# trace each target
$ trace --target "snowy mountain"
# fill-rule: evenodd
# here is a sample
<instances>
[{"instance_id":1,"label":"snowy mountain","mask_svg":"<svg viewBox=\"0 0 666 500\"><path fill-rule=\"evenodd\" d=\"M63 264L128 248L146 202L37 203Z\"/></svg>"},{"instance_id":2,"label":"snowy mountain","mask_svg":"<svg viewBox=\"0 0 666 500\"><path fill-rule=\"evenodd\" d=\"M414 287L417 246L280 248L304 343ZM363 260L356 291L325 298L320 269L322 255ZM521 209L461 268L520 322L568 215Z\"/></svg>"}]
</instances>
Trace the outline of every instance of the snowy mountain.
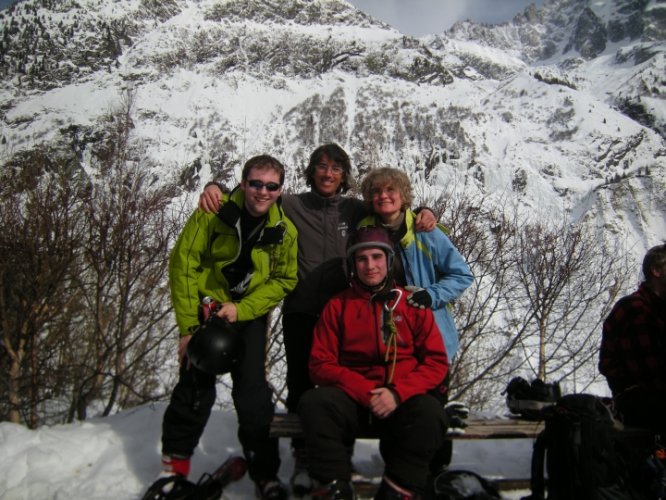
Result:
<instances>
[{"instance_id":1,"label":"snowy mountain","mask_svg":"<svg viewBox=\"0 0 666 500\"><path fill-rule=\"evenodd\" d=\"M541 9L531 6L509 23L495 26L458 23L448 32L419 39L405 36L339 0L265 2L250 0L114 0L24 0L1 14L0 89L2 160L16 159L18 153L51 142L91 144L103 113L129 91L135 96L134 130L149 152L149 165L164 178L175 174L192 189L212 178L231 180L245 157L266 150L285 160L291 170L288 183L293 190L302 188L301 173L311 149L324 141L337 141L350 151L359 174L378 164L396 165L411 172L424 199L436 198L451 183L484 194L510 196L529 208L566 213L627 238L637 257L666 233L663 198L666 119L664 67L665 3L656 1L550 0Z\"/></svg>"},{"instance_id":2,"label":"snowy mountain","mask_svg":"<svg viewBox=\"0 0 666 500\"><path fill-rule=\"evenodd\" d=\"M433 202L443 195L485 200L496 208L517 204L524 216L569 220L627 248L635 268L646 249L666 239L666 3L662 0L547 0L541 9L531 6L504 25L456 24L450 31L421 38L409 37L359 11L343 0L23 0L0 14L0 168L36 172L35 155L71 154L79 168L90 174L112 107L130 103L134 137L146 154L133 159L161 181L194 193L211 178L235 184L245 158L264 151L279 157L288 167L287 188L297 191L304 188L303 172L312 149L323 142L337 141L350 153L358 176L377 165L399 166L410 173L419 202ZM115 498L137 496L155 474L161 408L143 407L107 419L31 431L11 423L0 424L0 495L4 498ZM232 437L204 439L195 467L196 474L239 447ZM220 436L234 426L231 414L216 414L207 432ZM246 478L230 490L229 498L246 498L252 489ZM476 464L482 461L475 453L456 457ZM530 451L520 451L524 474ZM494 462L512 465L517 454L511 447L512 458ZM148 449L137 436L151 440ZM291 473L288 458L282 473Z\"/></svg>"},{"instance_id":3,"label":"snowy mountain","mask_svg":"<svg viewBox=\"0 0 666 500\"><path fill-rule=\"evenodd\" d=\"M287 189L304 189L303 172L312 149L323 142L337 142L350 152L358 177L379 164L401 167L412 177L418 205L440 206L450 200L470 200L466 220L444 210L443 223L452 226L455 245L486 233L492 240L501 230L497 215L514 206L518 228L525 220L566 221L608 243L631 260L626 283L600 283L601 290L632 289L643 252L666 235L666 104L665 54L666 2L653 0L548 0L542 8L530 7L510 22L495 26L460 23L447 32L416 39L402 34L340 0L24 0L0 14L0 160L5 168L33 175L60 155L87 175L93 175L112 121L111 110L124 105L137 147L129 160L178 192L197 192L212 178L234 186L246 157L268 151L288 166ZM477 404L495 398L509 375L530 365L507 356L499 367L488 357L501 347L508 352L519 341L524 352L537 352L535 328L511 287L497 291L480 278L477 260L475 295L468 291L457 312L488 310L486 318L457 316L465 329L481 324L494 327L481 342L464 330L462 342L473 349L458 356L455 387L460 387L491 365L496 371ZM594 359L603 307L595 304L585 316L585 326L571 325L566 311L548 326L553 335L577 334L584 346L573 346L594 373L572 377L583 387L596 376ZM578 359L566 352L551 370L560 379L579 369ZM585 288L597 268L590 262L588 273L572 290ZM487 308L486 298L501 301L501 308ZM486 260L492 268L500 254ZM500 276L495 268L483 276Z\"/></svg>"}]
</instances>

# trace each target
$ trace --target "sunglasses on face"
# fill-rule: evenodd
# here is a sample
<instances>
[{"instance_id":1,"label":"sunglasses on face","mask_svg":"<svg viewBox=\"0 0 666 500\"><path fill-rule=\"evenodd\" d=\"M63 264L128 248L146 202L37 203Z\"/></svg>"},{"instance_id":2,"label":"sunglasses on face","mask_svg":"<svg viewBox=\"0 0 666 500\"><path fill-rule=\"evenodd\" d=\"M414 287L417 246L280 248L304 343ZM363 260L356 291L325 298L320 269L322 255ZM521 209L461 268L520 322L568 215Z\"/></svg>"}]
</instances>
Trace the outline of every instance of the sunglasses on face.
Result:
<instances>
[{"instance_id":1,"label":"sunglasses on face","mask_svg":"<svg viewBox=\"0 0 666 500\"><path fill-rule=\"evenodd\" d=\"M279 190L281 186L280 184L273 182L264 183L258 180L248 180L247 183L248 186L258 191L265 187L269 192L274 192Z\"/></svg>"}]
</instances>

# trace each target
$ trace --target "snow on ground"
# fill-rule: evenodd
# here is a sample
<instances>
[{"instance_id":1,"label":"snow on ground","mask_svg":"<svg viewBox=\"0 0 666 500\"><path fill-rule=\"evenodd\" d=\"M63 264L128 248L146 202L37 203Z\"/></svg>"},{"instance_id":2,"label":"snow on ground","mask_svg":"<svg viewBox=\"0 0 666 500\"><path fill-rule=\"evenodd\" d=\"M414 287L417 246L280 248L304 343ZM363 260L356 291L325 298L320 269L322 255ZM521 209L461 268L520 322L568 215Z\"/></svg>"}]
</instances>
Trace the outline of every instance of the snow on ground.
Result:
<instances>
[{"instance_id":1,"label":"snow on ground","mask_svg":"<svg viewBox=\"0 0 666 500\"><path fill-rule=\"evenodd\" d=\"M4 422L0 424L0 497L4 500L74 500L78 499L99 500L139 499L159 472L161 423L166 404L160 403L127 410L110 417L31 430L19 425ZM473 470L487 477L528 478L532 444L531 440L512 440L455 441L452 467ZM193 458L191 479L197 479L202 473L214 470L229 454L241 454L236 435L236 415L230 411L214 411ZM378 480L381 475L382 463L375 440L360 440L356 446L354 463L359 472ZM246 476L226 490L223 498L230 500L255 498L252 482ZM283 459L280 476L287 483L293 466L288 440L281 439L281 452ZM527 491L503 492L506 499L519 499Z\"/></svg>"}]
</instances>

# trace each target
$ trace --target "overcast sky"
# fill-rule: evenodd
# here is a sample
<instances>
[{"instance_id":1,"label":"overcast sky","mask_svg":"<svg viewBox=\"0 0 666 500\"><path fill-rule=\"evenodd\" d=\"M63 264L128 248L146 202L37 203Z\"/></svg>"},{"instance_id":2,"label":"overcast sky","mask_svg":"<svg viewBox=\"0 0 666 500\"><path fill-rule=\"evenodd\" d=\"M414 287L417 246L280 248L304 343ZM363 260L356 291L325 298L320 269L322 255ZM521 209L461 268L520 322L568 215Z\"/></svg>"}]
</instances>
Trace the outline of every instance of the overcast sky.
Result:
<instances>
[{"instance_id":1,"label":"overcast sky","mask_svg":"<svg viewBox=\"0 0 666 500\"><path fill-rule=\"evenodd\" d=\"M468 19L478 22L496 23L509 20L531 3L541 5L546 0L347 0L359 9L382 21L386 22L405 34L416 36L442 32L450 28L455 21ZM0 8L4 8L11 4L14 0L0 0Z\"/></svg>"},{"instance_id":2,"label":"overcast sky","mask_svg":"<svg viewBox=\"0 0 666 500\"><path fill-rule=\"evenodd\" d=\"M468 19L479 22L497 23L510 20L533 2L538 6L542 5L545 0L347 0L359 9L382 21L386 22L405 34L416 36L435 33L440 33L450 28L456 21Z\"/></svg>"}]
</instances>

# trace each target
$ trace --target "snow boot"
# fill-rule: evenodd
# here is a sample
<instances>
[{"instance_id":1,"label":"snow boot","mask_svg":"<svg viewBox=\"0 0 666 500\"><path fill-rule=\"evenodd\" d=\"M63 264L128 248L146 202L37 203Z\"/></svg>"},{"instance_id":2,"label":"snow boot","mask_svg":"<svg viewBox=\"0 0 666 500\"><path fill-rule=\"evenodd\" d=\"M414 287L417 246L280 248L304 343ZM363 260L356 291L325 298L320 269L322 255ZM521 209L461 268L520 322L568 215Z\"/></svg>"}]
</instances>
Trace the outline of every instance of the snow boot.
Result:
<instances>
[{"instance_id":1,"label":"snow boot","mask_svg":"<svg viewBox=\"0 0 666 500\"><path fill-rule=\"evenodd\" d=\"M174 455L168 455L166 454L162 456L162 470L157 479L143 496L141 500L158 500L187 498L188 495L192 493L194 486L187 478L190 471L190 458Z\"/></svg>"},{"instance_id":2,"label":"snow boot","mask_svg":"<svg viewBox=\"0 0 666 500\"><path fill-rule=\"evenodd\" d=\"M506 394L506 402L511 413L519 415L524 419L529 420L542 420L544 417L543 411L548 408L553 406L561 397L561 390L558 382L550 383L546 383L539 379L532 380L531 384L521 377L514 377L509 383L502 394Z\"/></svg>"},{"instance_id":3,"label":"snow boot","mask_svg":"<svg viewBox=\"0 0 666 500\"><path fill-rule=\"evenodd\" d=\"M193 493L196 488L196 486L181 475L175 474L176 475L164 476L159 478L151 485L142 498L142 500L184 500L189 498Z\"/></svg>"},{"instance_id":4,"label":"snow boot","mask_svg":"<svg viewBox=\"0 0 666 500\"><path fill-rule=\"evenodd\" d=\"M388 477L384 476L374 497L374 500L420 500L420 496L414 492L406 489L398 485Z\"/></svg>"},{"instance_id":5,"label":"snow boot","mask_svg":"<svg viewBox=\"0 0 666 500\"><path fill-rule=\"evenodd\" d=\"M290 481L291 492L294 497L300 498L309 494L313 487L313 482L307 470L307 457L305 448L302 447L297 449L293 449L292 452L294 459L294 469Z\"/></svg>"},{"instance_id":6,"label":"snow boot","mask_svg":"<svg viewBox=\"0 0 666 500\"><path fill-rule=\"evenodd\" d=\"M227 485L242 478L247 469L246 461L243 457L231 456L212 473L204 473L196 484L188 480L183 475L167 470L162 472L159 478L154 482L143 496L141 500L218 500L221 496L224 489ZM168 459L167 463L173 462Z\"/></svg>"}]
</instances>

